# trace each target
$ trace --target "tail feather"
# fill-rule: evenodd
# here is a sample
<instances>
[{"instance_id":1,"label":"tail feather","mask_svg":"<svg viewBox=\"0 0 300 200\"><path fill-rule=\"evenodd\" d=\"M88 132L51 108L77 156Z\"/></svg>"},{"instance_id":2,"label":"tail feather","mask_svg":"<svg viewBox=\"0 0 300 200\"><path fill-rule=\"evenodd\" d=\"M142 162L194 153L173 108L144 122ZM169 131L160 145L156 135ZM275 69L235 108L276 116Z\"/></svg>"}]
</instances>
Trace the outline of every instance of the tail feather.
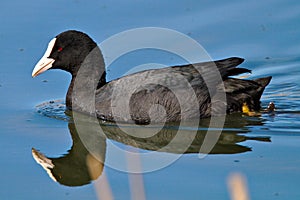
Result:
<instances>
[{"instance_id":1,"label":"tail feather","mask_svg":"<svg viewBox=\"0 0 300 200\"><path fill-rule=\"evenodd\" d=\"M227 72L227 76L233 76L245 73L251 73L251 70L244 68L235 68L233 69L232 69Z\"/></svg>"},{"instance_id":2,"label":"tail feather","mask_svg":"<svg viewBox=\"0 0 300 200\"><path fill-rule=\"evenodd\" d=\"M254 81L260 85L261 85L261 87L265 88L270 82L272 78L272 76L268 76L268 77L259 78L252 81Z\"/></svg>"},{"instance_id":3,"label":"tail feather","mask_svg":"<svg viewBox=\"0 0 300 200\"><path fill-rule=\"evenodd\" d=\"M251 73L251 70L244 68L235 68L239 65L244 62L244 59L242 58L236 57L233 57L225 59L216 61L215 62L220 72L223 79L228 78L228 76L232 76L237 75L244 73Z\"/></svg>"},{"instance_id":4,"label":"tail feather","mask_svg":"<svg viewBox=\"0 0 300 200\"><path fill-rule=\"evenodd\" d=\"M266 77L253 80L255 82L259 84L261 86L259 87L258 87L257 91L256 96L253 97L253 98L255 102L254 108L255 110L259 110L261 108L260 103L260 99L263 93L265 88L270 82L272 78L273 77L270 76Z\"/></svg>"},{"instance_id":5,"label":"tail feather","mask_svg":"<svg viewBox=\"0 0 300 200\"><path fill-rule=\"evenodd\" d=\"M260 103L260 99L266 86L270 83L272 77L271 76L252 80L246 80L230 78L224 81L225 86L226 90L228 109L227 113L229 113L240 110L242 107L243 103L246 103L250 110L259 111L261 108Z\"/></svg>"}]
</instances>

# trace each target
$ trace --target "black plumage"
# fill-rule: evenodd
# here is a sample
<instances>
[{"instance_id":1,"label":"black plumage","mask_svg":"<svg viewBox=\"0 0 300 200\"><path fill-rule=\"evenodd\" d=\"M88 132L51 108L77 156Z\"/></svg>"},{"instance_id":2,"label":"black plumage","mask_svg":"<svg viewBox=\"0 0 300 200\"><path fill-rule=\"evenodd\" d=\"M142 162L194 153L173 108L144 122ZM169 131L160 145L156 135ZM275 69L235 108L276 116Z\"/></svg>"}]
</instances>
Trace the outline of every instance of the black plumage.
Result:
<instances>
[{"instance_id":1,"label":"black plumage","mask_svg":"<svg viewBox=\"0 0 300 200\"><path fill-rule=\"evenodd\" d=\"M246 80L231 77L239 74L252 72L245 68L237 68L238 65L242 63L245 59L234 57L212 62L207 62L176 66L159 69L152 69L139 72L125 76L110 82L106 82L105 64L101 51L95 42L88 36L84 33L76 31L67 31L56 36L55 43L49 57L53 62L50 69L61 69L70 72L72 76L72 80L67 93L66 100L66 104L68 108L85 113L92 114L103 120L113 121L134 122L140 124L147 124L151 122L168 122L208 117L215 115L236 112L241 112L243 103L247 103L249 108L256 111L260 109L260 98L266 86L270 83L271 77L267 77L254 80ZM125 95L129 95L129 99L126 103ZM221 99L223 93L225 98ZM115 106L119 109L114 110Z\"/></svg>"}]
</instances>

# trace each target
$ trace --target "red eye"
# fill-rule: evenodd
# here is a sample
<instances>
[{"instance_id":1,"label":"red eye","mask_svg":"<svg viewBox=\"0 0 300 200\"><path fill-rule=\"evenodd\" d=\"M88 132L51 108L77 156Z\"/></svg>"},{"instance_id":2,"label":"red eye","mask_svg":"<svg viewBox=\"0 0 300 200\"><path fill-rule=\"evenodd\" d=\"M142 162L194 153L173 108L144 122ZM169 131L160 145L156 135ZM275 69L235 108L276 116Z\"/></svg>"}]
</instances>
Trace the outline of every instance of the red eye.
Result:
<instances>
[{"instance_id":1,"label":"red eye","mask_svg":"<svg viewBox=\"0 0 300 200\"><path fill-rule=\"evenodd\" d=\"M60 52L63 50L62 46L61 48L60 46L57 51Z\"/></svg>"}]
</instances>

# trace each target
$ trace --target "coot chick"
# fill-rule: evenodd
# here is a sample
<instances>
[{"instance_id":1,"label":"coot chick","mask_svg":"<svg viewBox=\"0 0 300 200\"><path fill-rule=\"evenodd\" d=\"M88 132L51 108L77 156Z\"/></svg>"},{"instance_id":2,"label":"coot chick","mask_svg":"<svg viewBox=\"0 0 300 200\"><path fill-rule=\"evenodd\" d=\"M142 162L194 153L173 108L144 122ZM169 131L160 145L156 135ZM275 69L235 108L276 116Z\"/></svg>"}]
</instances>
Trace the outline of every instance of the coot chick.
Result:
<instances>
[{"instance_id":1,"label":"coot chick","mask_svg":"<svg viewBox=\"0 0 300 200\"><path fill-rule=\"evenodd\" d=\"M173 122L192 119L209 117L214 115L237 112L241 112L243 104L246 103L251 110L257 111L261 109L260 100L262 94L265 88L269 83L272 77L266 77L253 80L247 80L232 78L232 76L252 71L244 68L236 68L245 60L241 58L233 57L212 62L207 62L168 67L160 69L152 69L139 72L125 76L110 82L106 82L105 64L101 51L95 42L86 34L78 31L71 30L59 34L55 38L50 41L47 49L44 55L33 70L32 75L34 77L49 69L60 69L68 72L73 76L66 97L66 105L68 109L94 115L103 120L111 121L134 122L138 124L148 124L151 122ZM217 76L214 78L210 72L214 69L218 69L213 73ZM225 98L217 98L223 94Z\"/></svg>"}]
</instances>

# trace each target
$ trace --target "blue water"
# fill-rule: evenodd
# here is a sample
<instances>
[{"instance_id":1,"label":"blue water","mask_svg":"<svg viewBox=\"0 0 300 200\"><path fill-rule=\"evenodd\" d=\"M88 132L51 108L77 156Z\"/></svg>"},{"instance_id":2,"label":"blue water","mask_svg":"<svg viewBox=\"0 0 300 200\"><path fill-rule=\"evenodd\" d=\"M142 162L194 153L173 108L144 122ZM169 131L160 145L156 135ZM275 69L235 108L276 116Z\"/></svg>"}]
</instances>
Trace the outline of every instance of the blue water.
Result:
<instances>
[{"instance_id":1,"label":"blue water","mask_svg":"<svg viewBox=\"0 0 300 200\"><path fill-rule=\"evenodd\" d=\"M34 79L31 78L31 71L44 52L48 41L63 30L74 29L84 31L97 41L101 42L111 36L125 30L141 27L161 27L173 29L189 36L201 44L214 60L232 56L238 56L247 59L242 65L252 70L251 78L273 75L273 79L262 97L262 104L265 108L271 100L276 103L277 110L274 116L266 115L253 119L262 122L255 125L247 124L245 136L252 137L270 137L271 142L248 140L238 143L253 150L243 153L210 155L200 160L197 153L185 155L168 167L143 175L146 199L230 199L226 182L230 172L241 172L247 179L251 199L299 199L300 161L299 157L300 149L300 88L299 84L300 66L300 2L290 0L286 1L272 0L255 2L233 1L150 1L90 1L74 0L23 1L7 0L1 2L0 15L2 29L0 33L1 54L0 81L0 129L1 158L0 163L2 174L0 185L0 199L97 199L96 185L100 179L79 187L67 187L53 181L33 158L31 152L32 146L50 157L60 157L68 152L72 145L67 121L50 118L38 113L36 106L49 100L64 99L70 79L69 75L60 71L50 71ZM104 170L107 177L115 199L130 199L130 186L127 173L120 172L105 166ZM111 67L107 76L111 79L121 76L129 70L133 63L122 61L122 69ZM177 60L166 58L163 64L176 64ZM111 160L114 155L107 153L106 158ZM143 57L139 57L139 62L143 63Z\"/></svg>"}]
</instances>

